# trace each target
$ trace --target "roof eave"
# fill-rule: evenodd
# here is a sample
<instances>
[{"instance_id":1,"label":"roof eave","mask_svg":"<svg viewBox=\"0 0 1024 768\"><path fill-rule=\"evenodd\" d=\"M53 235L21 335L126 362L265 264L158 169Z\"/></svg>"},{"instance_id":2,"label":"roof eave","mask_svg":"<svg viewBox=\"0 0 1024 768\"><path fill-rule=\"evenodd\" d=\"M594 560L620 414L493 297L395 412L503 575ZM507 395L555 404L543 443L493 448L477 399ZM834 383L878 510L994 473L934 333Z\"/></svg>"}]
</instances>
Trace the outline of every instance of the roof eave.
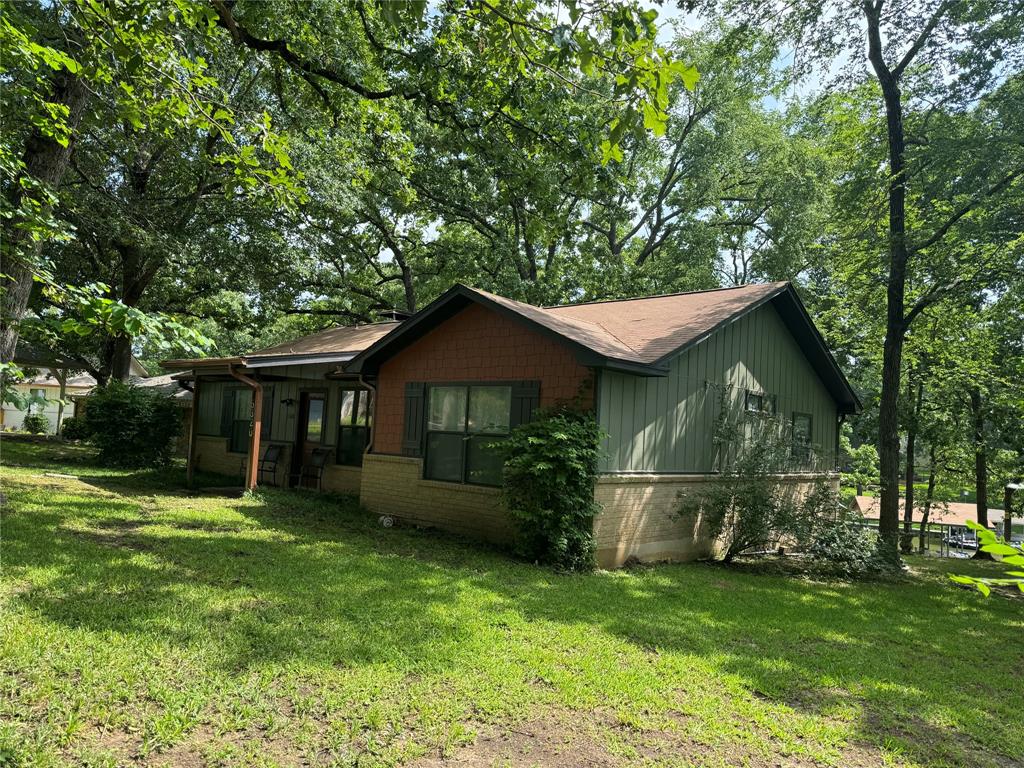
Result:
<instances>
[{"instance_id":1,"label":"roof eave","mask_svg":"<svg viewBox=\"0 0 1024 768\"><path fill-rule=\"evenodd\" d=\"M161 366L166 370L181 370L200 369L216 367L222 367L230 365L244 365L244 358L238 357L225 357L219 358L179 359L174 359L162 361Z\"/></svg>"},{"instance_id":2,"label":"roof eave","mask_svg":"<svg viewBox=\"0 0 1024 768\"><path fill-rule=\"evenodd\" d=\"M244 362L248 368L261 368L292 365L305 365L343 363L350 361L357 353L351 352L328 352L326 353L299 353L261 356L255 355L245 357Z\"/></svg>"}]
</instances>

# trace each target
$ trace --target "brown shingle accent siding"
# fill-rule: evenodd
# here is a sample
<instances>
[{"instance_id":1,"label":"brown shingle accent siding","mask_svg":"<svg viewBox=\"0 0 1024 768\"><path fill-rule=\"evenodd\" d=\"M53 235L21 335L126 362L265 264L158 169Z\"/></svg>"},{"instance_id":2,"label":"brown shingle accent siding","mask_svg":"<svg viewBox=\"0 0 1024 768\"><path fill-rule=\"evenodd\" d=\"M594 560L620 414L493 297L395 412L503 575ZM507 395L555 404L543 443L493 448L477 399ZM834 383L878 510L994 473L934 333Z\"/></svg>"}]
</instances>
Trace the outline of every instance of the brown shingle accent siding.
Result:
<instances>
[{"instance_id":1,"label":"brown shingle accent siding","mask_svg":"<svg viewBox=\"0 0 1024 768\"><path fill-rule=\"evenodd\" d=\"M374 453L397 454L401 452L404 411L405 382L511 381L540 380L540 407L571 400L585 388L588 406L593 398L589 390L590 370L578 363L566 346L481 306L472 305L453 317L441 323L422 338L384 363L379 371L374 444Z\"/></svg>"}]
</instances>

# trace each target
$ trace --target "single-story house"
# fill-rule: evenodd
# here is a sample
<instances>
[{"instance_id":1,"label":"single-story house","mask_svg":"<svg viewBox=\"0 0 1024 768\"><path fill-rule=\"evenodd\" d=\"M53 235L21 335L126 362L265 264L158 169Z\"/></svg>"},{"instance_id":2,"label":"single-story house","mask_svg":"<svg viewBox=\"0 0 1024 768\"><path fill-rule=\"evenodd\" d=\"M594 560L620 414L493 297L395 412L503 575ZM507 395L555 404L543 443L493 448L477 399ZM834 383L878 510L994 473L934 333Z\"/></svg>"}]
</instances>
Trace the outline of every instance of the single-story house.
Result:
<instances>
[{"instance_id":1,"label":"single-story house","mask_svg":"<svg viewBox=\"0 0 1024 768\"><path fill-rule=\"evenodd\" d=\"M724 413L734 414L743 430L771 417L792 429L792 470L779 477L798 491L823 478L834 481L840 420L861 408L858 398L827 348L791 284L784 282L634 299L538 307L458 284L407 320L333 329L240 357L168 361L165 366L194 381L195 412L189 467L244 475L246 484L307 485L356 494L371 511L498 542L509 542L515 531L500 499L501 462L489 446L542 408L570 402L593 411L606 435L595 496L602 508L595 523L598 562L610 568L628 559L684 559L708 553L711 543L677 514L679 495L716 479L729 449L715 434Z\"/></svg>"},{"instance_id":2,"label":"single-story house","mask_svg":"<svg viewBox=\"0 0 1024 768\"><path fill-rule=\"evenodd\" d=\"M58 432L62 421L70 411L62 405L61 401L87 393L95 386L95 380L88 374L70 374L60 369L46 369L36 375L14 383L12 387L21 397L25 398L26 407L19 407L19 403L7 402L0 406L0 430L21 430L26 416L30 414L42 414L47 420L47 433L52 435Z\"/></svg>"}]
</instances>

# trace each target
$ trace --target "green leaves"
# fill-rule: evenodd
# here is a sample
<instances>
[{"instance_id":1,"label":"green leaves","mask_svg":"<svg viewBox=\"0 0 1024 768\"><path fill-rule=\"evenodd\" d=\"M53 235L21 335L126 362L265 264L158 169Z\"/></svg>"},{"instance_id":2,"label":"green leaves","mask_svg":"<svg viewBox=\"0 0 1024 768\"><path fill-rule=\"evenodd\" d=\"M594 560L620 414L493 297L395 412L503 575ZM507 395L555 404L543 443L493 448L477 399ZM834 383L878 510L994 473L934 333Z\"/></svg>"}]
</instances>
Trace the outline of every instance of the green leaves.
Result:
<instances>
[{"instance_id":1,"label":"green leaves","mask_svg":"<svg viewBox=\"0 0 1024 768\"><path fill-rule=\"evenodd\" d=\"M987 552L996 556L1005 564L1012 565L1024 565L1024 552L1020 549L1005 542L990 530L971 520L966 520L966 526L975 532L979 542L981 551ZM955 583L976 588L985 597L991 596L991 586L1015 586L1024 593L1024 571L1008 571L1006 575L1013 578L990 578L976 577L959 574L950 574L948 578Z\"/></svg>"},{"instance_id":2,"label":"green leaves","mask_svg":"<svg viewBox=\"0 0 1024 768\"><path fill-rule=\"evenodd\" d=\"M520 547L527 557L570 570L584 570L594 567L593 518L598 509L593 497L601 431L592 413L566 408L560 408L536 415L534 420L515 428L508 439L494 445L505 455L503 497L520 530Z\"/></svg>"}]
</instances>

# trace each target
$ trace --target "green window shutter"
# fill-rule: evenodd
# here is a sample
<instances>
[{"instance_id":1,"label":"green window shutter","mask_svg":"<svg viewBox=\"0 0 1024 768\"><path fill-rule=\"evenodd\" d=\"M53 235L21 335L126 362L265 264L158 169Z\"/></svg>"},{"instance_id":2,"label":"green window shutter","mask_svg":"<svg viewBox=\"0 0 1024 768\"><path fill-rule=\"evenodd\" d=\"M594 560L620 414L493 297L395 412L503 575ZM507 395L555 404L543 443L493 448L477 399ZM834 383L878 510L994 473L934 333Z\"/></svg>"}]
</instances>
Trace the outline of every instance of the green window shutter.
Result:
<instances>
[{"instance_id":1,"label":"green window shutter","mask_svg":"<svg viewBox=\"0 0 1024 768\"><path fill-rule=\"evenodd\" d=\"M424 429L425 385L420 382L406 382L405 394L404 425L402 448L403 455L418 457L422 455L423 433Z\"/></svg>"},{"instance_id":2,"label":"green window shutter","mask_svg":"<svg viewBox=\"0 0 1024 768\"><path fill-rule=\"evenodd\" d=\"M234 418L236 390L232 389L225 389L223 395L220 428L220 436L230 438L232 433Z\"/></svg>"},{"instance_id":3,"label":"green window shutter","mask_svg":"<svg viewBox=\"0 0 1024 768\"><path fill-rule=\"evenodd\" d=\"M539 396L540 388L540 381L524 381L513 384L512 388L511 411L510 427L514 428L531 420L534 412L539 406L540 400Z\"/></svg>"}]
</instances>

